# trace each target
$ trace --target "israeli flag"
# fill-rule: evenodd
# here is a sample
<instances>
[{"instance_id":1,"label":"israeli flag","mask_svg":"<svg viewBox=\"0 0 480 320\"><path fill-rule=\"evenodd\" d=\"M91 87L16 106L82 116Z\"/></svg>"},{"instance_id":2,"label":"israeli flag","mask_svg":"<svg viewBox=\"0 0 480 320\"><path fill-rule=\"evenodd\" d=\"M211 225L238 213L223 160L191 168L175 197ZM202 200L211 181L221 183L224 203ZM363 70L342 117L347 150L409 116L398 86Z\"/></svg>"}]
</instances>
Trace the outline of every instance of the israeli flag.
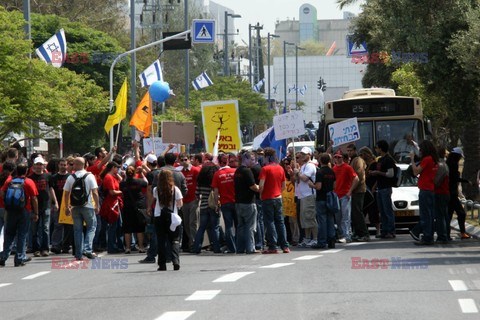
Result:
<instances>
[{"instance_id":1,"label":"israeli flag","mask_svg":"<svg viewBox=\"0 0 480 320\"><path fill-rule=\"evenodd\" d=\"M47 63L55 67L59 68L62 66L67 50L66 40L65 36L64 29L62 29L54 35L38 48L36 49L36 53L39 58Z\"/></svg>"},{"instance_id":2,"label":"israeli flag","mask_svg":"<svg viewBox=\"0 0 480 320\"><path fill-rule=\"evenodd\" d=\"M304 96L307 89L307 85L305 83L303 87L299 89L299 93L303 96Z\"/></svg>"},{"instance_id":3,"label":"israeli flag","mask_svg":"<svg viewBox=\"0 0 480 320\"><path fill-rule=\"evenodd\" d=\"M152 63L149 67L144 70L139 76L141 83L141 87L150 86L153 82L158 81L163 81L162 69L161 68L160 61L157 59L156 61Z\"/></svg>"},{"instance_id":4,"label":"israeli flag","mask_svg":"<svg viewBox=\"0 0 480 320\"><path fill-rule=\"evenodd\" d=\"M213 83L206 73L205 71L195 79L192 83L193 86L197 91L203 88L213 85Z\"/></svg>"},{"instance_id":5,"label":"israeli flag","mask_svg":"<svg viewBox=\"0 0 480 320\"><path fill-rule=\"evenodd\" d=\"M279 83L276 84L276 85L272 87L273 91L273 94L276 94L277 93L278 85Z\"/></svg>"},{"instance_id":6,"label":"israeli flag","mask_svg":"<svg viewBox=\"0 0 480 320\"><path fill-rule=\"evenodd\" d=\"M292 86L288 86L288 94L290 94L293 90L293 92L297 91L296 84L295 84L291 87Z\"/></svg>"},{"instance_id":7,"label":"israeli flag","mask_svg":"<svg viewBox=\"0 0 480 320\"><path fill-rule=\"evenodd\" d=\"M258 92L260 91L263 86L265 82L265 78L261 80L256 84L254 85L253 90L253 91Z\"/></svg>"}]
</instances>

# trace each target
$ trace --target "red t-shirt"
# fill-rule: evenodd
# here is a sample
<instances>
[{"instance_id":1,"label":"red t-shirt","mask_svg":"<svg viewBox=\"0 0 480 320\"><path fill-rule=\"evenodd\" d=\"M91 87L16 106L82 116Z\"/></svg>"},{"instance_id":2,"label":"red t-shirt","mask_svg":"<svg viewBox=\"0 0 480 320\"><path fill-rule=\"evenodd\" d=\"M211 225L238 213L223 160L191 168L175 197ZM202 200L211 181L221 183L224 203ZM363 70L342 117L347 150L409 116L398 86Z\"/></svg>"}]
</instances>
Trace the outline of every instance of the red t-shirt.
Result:
<instances>
[{"instance_id":1,"label":"red t-shirt","mask_svg":"<svg viewBox=\"0 0 480 320\"><path fill-rule=\"evenodd\" d=\"M346 196L350 189L352 184L353 178L357 175L351 166L345 163L341 165L335 165L333 168L336 178L335 192L339 198Z\"/></svg>"},{"instance_id":2,"label":"red t-shirt","mask_svg":"<svg viewBox=\"0 0 480 320\"><path fill-rule=\"evenodd\" d=\"M278 164L274 163L275 164L270 164L265 166L261 168L259 175L259 180L265 180L264 187L263 191L261 195L261 199L264 200L273 199L281 196L282 192L282 183L286 180L285 173L284 169Z\"/></svg>"},{"instance_id":3,"label":"red t-shirt","mask_svg":"<svg viewBox=\"0 0 480 320\"><path fill-rule=\"evenodd\" d=\"M422 159L422 160L419 166L422 168L418 182L418 188L422 190L434 191L435 187L434 182L434 180L438 167L431 156L427 156Z\"/></svg>"},{"instance_id":4,"label":"red t-shirt","mask_svg":"<svg viewBox=\"0 0 480 320\"><path fill-rule=\"evenodd\" d=\"M185 178L188 190L187 194L186 195L183 199L183 203L188 203L194 201L195 199L195 195L197 183L197 178L200 171L200 168L192 166L188 172L185 168L181 171Z\"/></svg>"},{"instance_id":5,"label":"red t-shirt","mask_svg":"<svg viewBox=\"0 0 480 320\"><path fill-rule=\"evenodd\" d=\"M38 191L37 189L34 181L28 178L25 178L24 184L25 200L25 207L27 211L31 211L32 209L31 202L31 198L34 196L38 196ZM1 189L4 193L7 190L8 186L12 179L10 175L5 182ZM2 200L2 204L4 204L3 199Z\"/></svg>"},{"instance_id":6,"label":"red t-shirt","mask_svg":"<svg viewBox=\"0 0 480 320\"><path fill-rule=\"evenodd\" d=\"M229 167L225 167L214 173L211 188L218 188L219 193L220 197L220 203L223 205L229 203L235 203L234 179L235 169Z\"/></svg>"},{"instance_id":7,"label":"red t-shirt","mask_svg":"<svg viewBox=\"0 0 480 320\"><path fill-rule=\"evenodd\" d=\"M107 191L112 190L120 190L120 186L119 182L114 176L110 174L106 174L103 180L102 188L105 193L106 193L105 201L112 201L112 203L116 200L113 200L118 198L118 196L116 195L112 195Z\"/></svg>"},{"instance_id":8,"label":"red t-shirt","mask_svg":"<svg viewBox=\"0 0 480 320\"><path fill-rule=\"evenodd\" d=\"M92 166L90 166L85 170L92 173L95 177L97 181L97 185L100 185L101 183L100 173L104 170L105 166L105 165L100 168L98 166L101 162L101 160L97 159Z\"/></svg>"},{"instance_id":9,"label":"red t-shirt","mask_svg":"<svg viewBox=\"0 0 480 320\"><path fill-rule=\"evenodd\" d=\"M434 189L435 194L448 194L450 193L449 188L449 177L447 174L444 178L440 187L435 187L435 191Z\"/></svg>"}]
</instances>

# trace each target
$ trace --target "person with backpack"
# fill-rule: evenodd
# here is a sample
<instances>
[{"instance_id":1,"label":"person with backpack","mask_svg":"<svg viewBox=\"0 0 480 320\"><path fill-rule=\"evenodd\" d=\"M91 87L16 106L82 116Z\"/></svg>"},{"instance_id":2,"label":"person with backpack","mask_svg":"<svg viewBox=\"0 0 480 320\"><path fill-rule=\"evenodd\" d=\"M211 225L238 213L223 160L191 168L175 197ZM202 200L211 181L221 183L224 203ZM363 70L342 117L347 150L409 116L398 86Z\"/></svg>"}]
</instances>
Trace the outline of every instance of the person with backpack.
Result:
<instances>
[{"instance_id":1,"label":"person with backpack","mask_svg":"<svg viewBox=\"0 0 480 320\"><path fill-rule=\"evenodd\" d=\"M81 157L74 158L74 169L75 173L69 176L64 184L66 215L72 215L73 219L74 236L75 250L74 254L76 259L81 260L83 255L90 259L94 259L96 255L93 251L93 240L96 228L96 216L99 212L99 203L98 186L94 175L88 172L84 169L85 165L85 160ZM86 233L84 238L83 229L84 221L86 225Z\"/></svg>"},{"instance_id":2,"label":"person with backpack","mask_svg":"<svg viewBox=\"0 0 480 320\"><path fill-rule=\"evenodd\" d=\"M16 167L14 162L13 161L7 160L2 164L2 168L0 172L0 186L3 186L7 179L11 180L11 176L15 170ZM5 224L5 205L2 197L0 197L0 235L2 232L2 230Z\"/></svg>"},{"instance_id":3,"label":"person with backpack","mask_svg":"<svg viewBox=\"0 0 480 320\"><path fill-rule=\"evenodd\" d=\"M395 219L392 202L392 188L394 184L395 172L395 161L389 153L389 146L388 142L384 140L381 140L376 143L375 148L376 153L380 156L377 163L377 169L369 171L370 175L376 177L377 181L377 200L378 206L381 216L381 238L386 239L392 239L396 237L395 233Z\"/></svg>"},{"instance_id":4,"label":"person with backpack","mask_svg":"<svg viewBox=\"0 0 480 320\"><path fill-rule=\"evenodd\" d=\"M5 203L6 215L6 219L3 251L0 254L0 266L5 266L6 261L10 255L15 237L17 240L16 247L17 251L14 260L14 267L24 266L29 259L26 256L25 247L26 249L26 239L30 224L30 218L35 222L38 221L38 203L37 201L38 191L33 180L26 178L28 167L24 164L17 165L17 178L14 179L10 176L5 182L0 190L0 197L2 197Z\"/></svg>"},{"instance_id":5,"label":"person with backpack","mask_svg":"<svg viewBox=\"0 0 480 320\"><path fill-rule=\"evenodd\" d=\"M434 245L433 234L435 199L434 189L435 189L434 179L438 168L438 156L436 148L431 141L425 140L420 143L420 146L421 161L419 165L416 164L414 158L416 153L412 152L410 154L412 170L414 175L415 176L419 175L418 183L419 193L419 210L420 220L418 224L412 229L410 233L415 240L414 245ZM420 240L419 236L420 232L423 232L423 236Z\"/></svg>"}]
</instances>

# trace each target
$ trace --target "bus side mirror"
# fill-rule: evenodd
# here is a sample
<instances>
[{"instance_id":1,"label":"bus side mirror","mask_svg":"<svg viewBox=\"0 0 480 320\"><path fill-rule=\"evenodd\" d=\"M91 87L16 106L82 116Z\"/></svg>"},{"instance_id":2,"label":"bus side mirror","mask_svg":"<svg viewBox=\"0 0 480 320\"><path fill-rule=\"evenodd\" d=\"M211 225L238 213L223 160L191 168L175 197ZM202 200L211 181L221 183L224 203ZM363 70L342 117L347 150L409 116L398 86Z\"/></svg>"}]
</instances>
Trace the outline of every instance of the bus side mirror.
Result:
<instances>
[{"instance_id":1,"label":"bus side mirror","mask_svg":"<svg viewBox=\"0 0 480 320\"><path fill-rule=\"evenodd\" d=\"M424 128L426 135L430 135L431 136L432 134L432 130L433 132L432 127L431 120L424 120Z\"/></svg>"}]
</instances>

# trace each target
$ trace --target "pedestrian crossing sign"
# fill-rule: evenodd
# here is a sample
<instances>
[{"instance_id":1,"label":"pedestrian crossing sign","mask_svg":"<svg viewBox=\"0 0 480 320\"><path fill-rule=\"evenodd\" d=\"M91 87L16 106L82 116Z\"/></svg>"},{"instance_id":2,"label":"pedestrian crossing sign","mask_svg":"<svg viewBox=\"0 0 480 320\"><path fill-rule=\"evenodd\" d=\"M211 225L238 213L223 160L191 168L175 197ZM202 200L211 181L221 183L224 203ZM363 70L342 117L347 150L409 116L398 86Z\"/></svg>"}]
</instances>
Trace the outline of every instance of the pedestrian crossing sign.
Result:
<instances>
[{"instance_id":1,"label":"pedestrian crossing sign","mask_svg":"<svg viewBox=\"0 0 480 320\"><path fill-rule=\"evenodd\" d=\"M192 35L192 43L215 43L215 20L207 19L194 19L193 22L191 31Z\"/></svg>"}]
</instances>

